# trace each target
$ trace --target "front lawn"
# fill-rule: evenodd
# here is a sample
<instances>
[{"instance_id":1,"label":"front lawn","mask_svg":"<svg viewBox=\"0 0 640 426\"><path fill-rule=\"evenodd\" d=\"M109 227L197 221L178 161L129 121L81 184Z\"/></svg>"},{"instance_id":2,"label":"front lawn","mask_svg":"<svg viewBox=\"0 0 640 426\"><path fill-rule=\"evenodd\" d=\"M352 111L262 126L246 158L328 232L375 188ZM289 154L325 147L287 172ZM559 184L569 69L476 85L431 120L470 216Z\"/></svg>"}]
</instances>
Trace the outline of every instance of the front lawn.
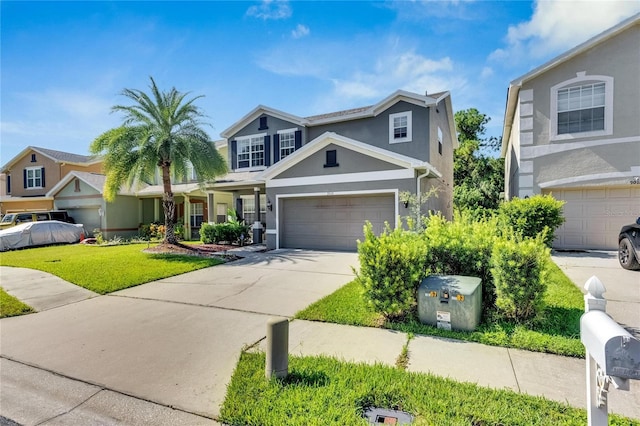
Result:
<instances>
[{"instance_id":1,"label":"front lawn","mask_svg":"<svg viewBox=\"0 0 640 426\"><path fill-rule=\"evenodd\" d=\"M52 246L5 252L0 255L0 265L29 268L48 272L70 282L101 294L108 293L156 280L220 264L221 259L192 256L143 253L142 250L146 248L146 244L139 244L104 246L79 245Z\"/></svg>"},{"instance_id":2,"label":"front lawn","mask_svg":"<svg viewBox=\"0 0 640 426\"><path fill-rule=\"evenodd\" d=\"M428 374L407 372L401 369L384 366L347 363L326 357L289 357L289 376L285 379L265 380L265 354L243 353L233 375L221 411L220 422L231 425L364 425L369 424L362 416L365 409L370 406L404 410L416 416L414 425L584 425L587 421L586 411L540 397L536 397L505 390L495 390L467 383L462 383ZM636 420L609 415L610 425L640 425Z\"/></svg>"},{"instance_id":3,"label":"front lawn","mask_svg":"<svg viewBox=\"0 0 640 426\"><path fill-rule=\"evenodd\" d=\"M357 281L353 281L340 289L296 314L296 318L310 320L362 326L379 327L426 335L431 335L476 342L490 345L508 347L575 357L585 357L584 348L580 341L579 319L584 311L584 300L581 292L551 260L548 264L549 273L545 298L546 307L539 319L526 325L516 325L500 319L484 316L481 325L473 332L465 332L447 331L420 323L415 312L409 315L402 321L387 321L369 306L363 296L363 290Z\"/></svg>"},{"instance_id":4,"label":"front lawn","mask_svg":"<svg viewBox=\"0 0 640 426\"><path fill-rule=\"evenodd\" d=\"M8 294L4 289L0 288L0 318L22 315L28 313L35 311L31 307L25 304L14 297Z\"/></svg>"}]
</instances>

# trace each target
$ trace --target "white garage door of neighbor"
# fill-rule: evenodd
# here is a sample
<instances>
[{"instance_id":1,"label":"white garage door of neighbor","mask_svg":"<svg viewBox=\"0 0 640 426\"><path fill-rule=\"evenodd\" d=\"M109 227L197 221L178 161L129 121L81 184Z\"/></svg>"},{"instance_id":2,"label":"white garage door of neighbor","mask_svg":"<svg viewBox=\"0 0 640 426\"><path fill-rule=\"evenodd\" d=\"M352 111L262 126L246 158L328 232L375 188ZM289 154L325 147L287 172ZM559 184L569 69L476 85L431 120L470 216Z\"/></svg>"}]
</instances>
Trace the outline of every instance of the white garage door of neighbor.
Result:
<instances>
[{"instance_id":1,"label":"white garage door of neighbor","mask_svg":"<svg viewBox=\"0 0 640 426\"><path fill-rule=\"evenodd\" d=\"M101 228L101 220L98 208L79 208L77 209L66 209L69 215L74 218L75 222L79 224L83 224L83 227L87 235L94 235L94 229Z\"/></svg>"},{"instance_id":2,"label":"white garage door of neighbor","mask_svg":"<svg viewBox=\"0 0 640 426\"><path fill-rule=\"evenodd\" d=\"M616 250L618 245L617 237L622 226L635 222L640 213L640 186L633 185L629 187L588 189L557 189L550 191L555 199L566 201L563 210L566 221L556 232L556 239L554 243L554 248L563 249L589 249Z\"/></svg>"},{"instance_id":3,"label":"white garage door of neighbor","mask_svg":"<svg viewBox=\"0 0 640 426\"><path fill-rule=\"evenodd\" d=\"M363 227L366 220L372 223L374 232L378 234L383 231L385 220L393 227L395 223L395 198L394 194L339 196L332 196L305 198L282 198L282 212L280 216L280 247L326 250L356 250L358 239L363 240Z\"/></svg>"}]
</instances>

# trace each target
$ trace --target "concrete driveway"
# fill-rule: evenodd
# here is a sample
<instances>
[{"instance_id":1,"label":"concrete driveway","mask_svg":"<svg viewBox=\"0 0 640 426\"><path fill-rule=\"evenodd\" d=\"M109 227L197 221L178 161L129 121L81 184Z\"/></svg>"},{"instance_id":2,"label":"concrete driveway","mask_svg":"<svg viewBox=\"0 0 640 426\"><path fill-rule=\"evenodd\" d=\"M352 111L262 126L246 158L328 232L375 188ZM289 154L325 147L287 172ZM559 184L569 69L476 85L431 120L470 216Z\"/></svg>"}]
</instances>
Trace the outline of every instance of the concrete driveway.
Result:
<instances>
[{"instance_id":1,"label":"concrete driveway","mask_svg":"<svg viewBox=\"0 0 640 426\"><path fill-rule=\"evenodd\" d=\"M271 316L289 316L354 279L351 265L357 265L357 254L282 250L248 257L242 260L166 279L103 296L92 298L30 315L1 320L2 337L0 347L2 377L0 415L25 424L35 424L55 418L55 423L82 423L82 419L100 418L101 410L112 399L132 397L128 404L153 404L145 409L166 410L156 416L184 424L213 424L209 420L218 416L228 383L242 348L256 343L265 337L267 320ZM64 384L52 385L54 381L66 381L64 387L80 387L83 391L53 392L48 404L43 404L41 392L47 392L39 375L44 375L51 390ZM89 400L98 405L84 415L73 407ZM102 414L106 424L109 416Z\"/></svg>"},{"instance_id":2,"label":"concrete driveway","mask_svg":"<svg viewBox=\"0 0 640 426\"><path fill-rule=\"evenodd\" d=\"M624 270L619 264L617 258L617 252L611 251L565 252L553 251L552 256L553 260L574 283L584 292L584 285L589 278L596 275L608 290L603 294L607 301L607 313L636 337L640 337L640 271L634 271Z\"/></svg>"}]
</instances>

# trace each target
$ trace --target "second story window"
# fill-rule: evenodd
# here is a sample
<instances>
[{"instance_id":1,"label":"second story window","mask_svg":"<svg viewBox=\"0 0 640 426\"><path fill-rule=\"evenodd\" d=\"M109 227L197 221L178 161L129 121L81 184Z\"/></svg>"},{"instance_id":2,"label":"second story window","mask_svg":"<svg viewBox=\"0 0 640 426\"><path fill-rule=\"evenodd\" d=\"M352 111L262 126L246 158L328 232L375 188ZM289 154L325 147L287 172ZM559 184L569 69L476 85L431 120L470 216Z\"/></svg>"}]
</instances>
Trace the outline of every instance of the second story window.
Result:
<instances>
[{"instance_id":1,"label":"second story window","mask_svg":"<svg viewBox=\"0 0 640 426\"><path fill-rule=\"evenodd\" d=\"M558 90L557 94L558 116L557 115L558 125L557 130L559 135L562 134L586 132L604 130L605 116L605 83L597 83L595 84L587 84Z\"/></svg>"},{"instance_id":2,"label":"second story window","mask_svg":"<svg viewBox=\"0 0 640 426\"><path fill-rule=\"evenodd\" d=\"M280 153L280 159L283 159L295 151L295 131L286 131L288 132L279 133Z\"/></svg>"},{"instance_id":3,"label":"second story window","mask_svg":"<svg viewBox=\"0 0 640 426\"><path fill-rule=\"evenodd\" d=\"M25 178L24 187L29 189L36 188L44 188L44 169L39 167L29 167L24 170L24 176Z\"/></svg>"},{"instance_id":4,"label":"second story window","mask_svg":"<svg viewBox=\"0 0 640 426\"><path fill-rule=\"evenodd\" d=\"M389 115L389 143L393 143L410 142L412 139L412 115L411 111L403 112Z\"/></svg>"},{"instance_id":5,"label":"second story window","mask_svg":"<svg viewBox=\"0 0 640 426\"><path fill-rule=\"evenodd\" d=\"M246 168L261 167L265 165L265 150L264 143L265 135L256 135L237 140L237 165L238 169Z\"/></svg>"}]
</instances>

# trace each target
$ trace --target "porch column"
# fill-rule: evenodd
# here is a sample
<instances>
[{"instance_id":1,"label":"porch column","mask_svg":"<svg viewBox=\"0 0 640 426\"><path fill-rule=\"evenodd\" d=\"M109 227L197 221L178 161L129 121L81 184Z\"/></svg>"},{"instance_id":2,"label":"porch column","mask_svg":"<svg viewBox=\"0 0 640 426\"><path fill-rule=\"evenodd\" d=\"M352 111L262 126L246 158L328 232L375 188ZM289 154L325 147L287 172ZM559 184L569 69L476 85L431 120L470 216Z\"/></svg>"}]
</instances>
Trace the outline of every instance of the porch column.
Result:
<instances>
[{"instance_id":1,"label":"porch column","mask_svg":"<svg viewBox=\"0 0 640 426\"><path fill-rule=\"evenodd\" d=\"M184 212L183 223L184 227L184 231L183 238L188 241L191 239L191 235L190 218L191 214L190 201L188 194L184 194L183 208Z\"/></svg>"},{"instance_id":2,"label":"porch column","mask_svg":"<svg viewBox=\"0 0 640 426\"><path fill-rule=\"evenodd\" d=\"M160 220L160 198L154 198L153 201L153 208L154 208L153 212L154 222L159 222Z\"/></svg>"},{"instance_id":3,"label":"porch column","mask_svg":"<svg viewBox=\"0 0 640 426\"><path fill-rule=\"evenodd\" d=\"M142 199L138 199L138 219L139 225L142 225L143 223L143 201Z\"/></svg>"},{"instance_id":4,"label":"porch column","mask_svg":"<svg viewBox=\"0 0 640 426\"><path fill-rule=\"evenodd\" d=\"M207 195L207 219L208 223L215 223L215 215L216 215L214 199L214 193L210 193L208 194Z\"/></svg>"},{"instance_id":5,"label":"porch column","mask_svg":"<svg viewBox=\"0 0 640 426\"><path fill-rule=\"evenodd\" d=\"M263 229L262 225L260 221L260 187L254 187L255 212L256 216L256 220L253 225L253 240L254 244L262 244L262 235Z\"/></svg>"}]
</instances>

